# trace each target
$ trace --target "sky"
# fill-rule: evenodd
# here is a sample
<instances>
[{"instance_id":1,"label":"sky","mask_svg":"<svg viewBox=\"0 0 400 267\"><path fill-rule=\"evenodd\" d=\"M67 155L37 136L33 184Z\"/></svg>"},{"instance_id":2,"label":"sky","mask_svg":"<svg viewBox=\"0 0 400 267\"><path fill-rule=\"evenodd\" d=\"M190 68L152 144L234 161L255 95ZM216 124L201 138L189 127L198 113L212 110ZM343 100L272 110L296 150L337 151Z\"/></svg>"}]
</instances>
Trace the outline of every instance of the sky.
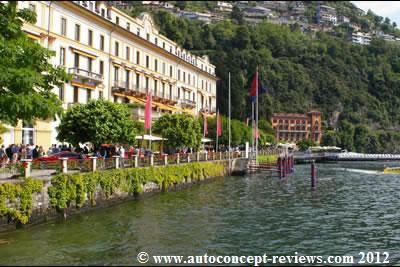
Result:
<instances>
[{"instance_id":1,"label":"sky","mask_svg":"<svg viewBox=\"0 0 400 267\"><path fill-rule=\"evenodd\" d=\"M397 25L400 25L400 2L396 1L351 1L353 4L362 9L366 12L370 9L376 14L383 17L388 17L391 21L391 22L395 21Z\"/></svg>"}]
</instances>

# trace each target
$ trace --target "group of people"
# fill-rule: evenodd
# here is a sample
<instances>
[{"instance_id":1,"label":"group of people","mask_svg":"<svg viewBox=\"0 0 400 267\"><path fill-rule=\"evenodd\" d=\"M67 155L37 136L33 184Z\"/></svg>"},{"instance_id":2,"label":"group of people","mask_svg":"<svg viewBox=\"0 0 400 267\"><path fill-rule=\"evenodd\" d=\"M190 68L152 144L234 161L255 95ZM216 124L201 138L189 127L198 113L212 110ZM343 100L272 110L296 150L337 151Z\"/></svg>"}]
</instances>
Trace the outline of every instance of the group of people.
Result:
<instances>
[{"instance_id":1,"label":"group of people","mask_svg":"<svg viewBox=\"0 0 400 267\"><path fill-rule=\"evenodd\" d=\"M20 160L25 159L35 159L40 157L44 155L45 154L42 146L28 145L23 144L19 145L14 144L10 144L7 148L3 144L0 148L0 166L4 166L9 163L15 163Z\"/></svg>"}]
</instances>

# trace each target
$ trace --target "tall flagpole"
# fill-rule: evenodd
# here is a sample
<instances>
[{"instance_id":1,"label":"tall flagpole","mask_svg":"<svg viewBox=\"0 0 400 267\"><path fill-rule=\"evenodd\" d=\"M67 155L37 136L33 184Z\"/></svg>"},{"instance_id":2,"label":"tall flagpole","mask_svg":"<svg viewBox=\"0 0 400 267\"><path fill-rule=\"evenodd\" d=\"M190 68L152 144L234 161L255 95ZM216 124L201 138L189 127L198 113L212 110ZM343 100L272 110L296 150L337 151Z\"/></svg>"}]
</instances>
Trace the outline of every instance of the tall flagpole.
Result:
<instances>
[{"instance_id":1,"label":"tall flagpole","mask_svg":"<svg viewBox=\"0 0 400 267\"><path fill-rule=\"evenodd\" d=\"M252 138L251 143L251 157L250 157L252 160L254 153L253 155L254 151L254 103L252 99L251 100L252 104L252 108L251 117L252 115L251 122L251 134Z\"/></svg>"},{"instance_id":2,"label":"tall flagpole","mask_svg":"<svg viewBox=\"0 0 400 267\"><path fill-rule=\"evenodd\" d=\"M217 111L216 126L216 152L218 152L218 122L219 112L219 108Z\"/></svg>"},{"instance_id":3,"label":"tall flagpole","mask_svg":"<svg viewBox=\"0 0 400 267\"><path fill-rule=\"evenodd\" d=\"M257 165L258 150L258 119L258 88L258 70L258 65L257 67L257 72L256 77L257 75L256 84L256 151L255 149L256 153L255 160L256 158L256 163Z\"/></svg>"},{"instance_id":4,"label":"tall flagpole","mask_svg":"<svg viewBox=\"0 0 400 267\"><path fill-rule=\"evenodd\" d=\"M231 74L229 71L229 86L228 84L229 92L229 113L228 128L229 132L228 145L228 151L229 169L229 175L231 172Z\"/></svg>"}]
</instances>

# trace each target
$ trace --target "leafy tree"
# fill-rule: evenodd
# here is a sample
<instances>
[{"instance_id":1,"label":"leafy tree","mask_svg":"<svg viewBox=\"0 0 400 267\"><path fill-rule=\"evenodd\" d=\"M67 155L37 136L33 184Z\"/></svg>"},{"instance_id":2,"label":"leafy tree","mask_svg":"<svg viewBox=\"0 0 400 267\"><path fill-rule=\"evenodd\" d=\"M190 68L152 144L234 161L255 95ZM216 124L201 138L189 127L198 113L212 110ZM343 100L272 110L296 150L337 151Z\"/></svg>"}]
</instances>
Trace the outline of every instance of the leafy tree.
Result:
<instances>
[{"instance_id":1,"label":"leafy tree","mask_svg":"<svg viewBox=\"0 0 400 267\"><path fill-rule=\"evenodd\" d=\"M130 111L126 105L114 103L104 100L93 100L84 105L82 104L75 105L71 108L62 116L60 125L57 129L58 133L57 139L68 142L74 145L81 143L89 142L97 146L107 143L112 143L135 144L136 142L135 137L142 126L132 120Z\"/></svg>"},{"instance_id":2,"label":"leafy tree","mask_svg":"<svg viewBox=\"0 0 400 267\"><path fill-rule=\"evenodd\" d=\"M155 122L153 128L153 132L159 134L164 138L169 139L166 141L167 145L173 148L180 148L187 147L195 149L199 148L201 144L202 133L201 129L200 122L192 117L184 114L165 114Z\"/></svg>"},{"instance_id":3,"label":"leafy tree","mask_svg":"<svg viewBox=\"0 0 400 267\"><path fill-rule=\"evenodd\" d=\"M9 1L6 3L0 2L0 98L0 121L16 126L19 120L24 120L30 122L36 119L46 119L52 117L62 112L61 104L56 95L52 93L52 89L56 86L61 86L69 77L61 67L55 67L48 62L55 53L49 51L27 37L22 28L24 22L36 23L36 14L28 9L17 9L16 2Z\"/></svg>"},{"instance_id":4,"label":"leafy tree","mask_svg":"<svg viewBox=\"0 0 400 267\"><path fill-rule=\"evenodd\" d=\"M311 139L303 139L305 140L301 140L296 143L298 144L296 144L300 151L304 151L308 149L310 147L315 146L315 142Z\"/></svg>"},{"instance_id":5,"label":"leafy tree","mask_svg":"<svg viewBox=\"0 0 400 267\"><path fill-rule=\"evenodd\" d=\"M239 24L243 24L244 22L243 12L241 11L239 7L235 5L232 10L231 15L231 19L235 21L235 22Z\"/></svg>"}]
</instances>

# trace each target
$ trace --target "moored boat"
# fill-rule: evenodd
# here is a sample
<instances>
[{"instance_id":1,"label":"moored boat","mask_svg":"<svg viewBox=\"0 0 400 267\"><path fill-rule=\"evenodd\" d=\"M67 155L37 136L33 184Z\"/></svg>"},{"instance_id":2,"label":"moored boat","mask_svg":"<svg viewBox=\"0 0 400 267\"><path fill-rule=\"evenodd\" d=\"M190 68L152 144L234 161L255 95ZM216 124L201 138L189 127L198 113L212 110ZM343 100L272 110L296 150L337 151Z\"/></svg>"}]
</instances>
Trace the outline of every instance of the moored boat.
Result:
<instances>
[{"instance_id":1,"label":"moored boat","mask_svg":"<svg viewBox=\"0 0 400 267\"><path fill-rule=\"evenodd\" d=\"M385 167L383 171L385 173L400 173L400 167Z\"/></svg>"}]
</instances>

